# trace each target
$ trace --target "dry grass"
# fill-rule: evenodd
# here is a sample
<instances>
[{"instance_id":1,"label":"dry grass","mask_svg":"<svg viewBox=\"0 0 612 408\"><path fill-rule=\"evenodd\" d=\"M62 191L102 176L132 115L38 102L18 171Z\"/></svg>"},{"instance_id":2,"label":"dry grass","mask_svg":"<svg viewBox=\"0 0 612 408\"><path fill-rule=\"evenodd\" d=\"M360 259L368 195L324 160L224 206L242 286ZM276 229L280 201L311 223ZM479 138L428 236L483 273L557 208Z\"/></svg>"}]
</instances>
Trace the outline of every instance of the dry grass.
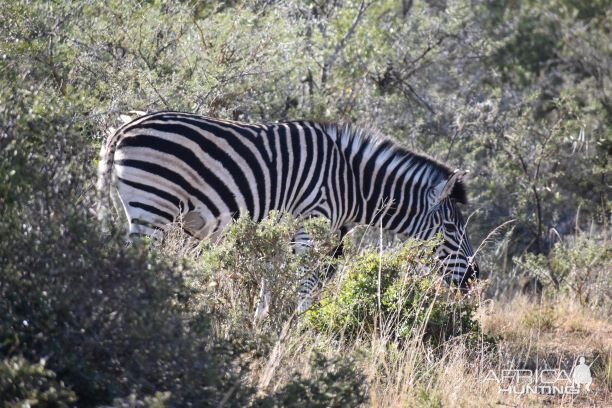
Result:
<instances>
[{"instance_id":1,"label":"dry grass","mask_svg":"<svg viewBox=\"0 0 612 408\"><path fill-rule=\"evenodd\" d=\"M596 312L567 301L545 302L541 305L529 303L524 297L518 297L508 303L485 302L479 317L485 334L500 336L496 351L475 350L460 339L448 343L439 350L433 350L416 340L400 347L386 338L362 339L350 344L330 340L328 337L297 330L294 323L290 324L279 339L270 355L256 362L250 381L259 387L262 393L281 387L295 369L301 369L302 374L309 376L308 356L316 350L330 356L359 356L360 367L366 378L369 389L369 407L492 407L501 406L524 407L557 405L580 406L610 406L610 355L612 348L612 326L608 320ZM504 369L519 368L556 368L571 370L572 363L578 356L585 356L588 363L596 361L592 368L594 380L590 393L577 396L515 395L500 393L495 382L483 380L490 369L499 372Z\"/></svg>"},{"instance_id":2,"label":"dry grass","mask_svg":"<svg viewBox=\"0 0 612 408\"><path fill-rule=\"evenodd\" d=\"M334 341L327 337L296 329L297 322L288 324L269 355L254 362L249 381L257 386L262 394L278 389L289 380L296 369L306 376L310 376L308 358L315 350L327 356L358 356L359 365L366 378L369 389L369 407L497 407L502 406L523 407L559 405L568 406L610 406L610 372L612 328L609 321L593 311L569 302L531 304L521 296L506 304L490 303L482 307L480 318L486 334L501 336L496 351L476 351L460 339L445 344L441 350L433 350L415 339L401 347L385 338L362 339L349 343ZM483 380L490 369L500 373L502 369L544 367L560 368L571 371L571 363L579 356L585 356L588 363L596 361L592 368L594 380L590 393L577 396L515 395L500 393L495 382Z\"/></svg>"},{"instance_id":3,"label":"dry grass","mask_svg":"<svg viewBox=\"0 0 612 408\"><path fill-rule=\"evenodd\" d=\"M539 353L563 353L590 356L596 355L600 351L612 351L612 325L609 315L600 310L589 309L569 299L545 300L541 303L530 303L524 296L519 296L507 303L490 302L481 308L479 317L485 331L489 334L504 337L504 343L527 351L535 355Z\"/></svg>"},{"instance_id":4,"label":"dry grass","mask_svg":"<svg viewBox=\"0 0 612 408\"><path fill-rule=\"evenodd\" d=\"M542 397L541 402L560 404L566 403L581 406L610 406L612 394L611 366L612 346L612 324L610 320L610 313L599 309L591 309L570 298L560 297L553 299L545 299L540 303L532 303L525 297L519 296L506 303L489 302L480 309L480 320L483 326L483 330L492 335L500 336L500 356L507 356L523 366L545 368L563 368L569 372L578 357L584 356L588 364L592 364L593 383L591 387L591 392L576 399Z\"/></svg>"}]
</instances>

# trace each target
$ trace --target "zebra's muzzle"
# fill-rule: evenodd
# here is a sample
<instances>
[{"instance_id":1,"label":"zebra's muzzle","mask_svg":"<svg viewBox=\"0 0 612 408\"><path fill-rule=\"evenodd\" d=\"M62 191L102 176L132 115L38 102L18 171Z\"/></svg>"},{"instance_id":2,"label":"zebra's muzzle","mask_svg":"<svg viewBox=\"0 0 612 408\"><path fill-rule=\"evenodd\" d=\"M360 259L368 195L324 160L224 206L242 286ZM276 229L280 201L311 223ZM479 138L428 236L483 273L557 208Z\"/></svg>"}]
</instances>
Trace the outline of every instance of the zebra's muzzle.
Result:
<instances>
[{"instance_id":1,"label":"zebra's muzzle","mask_svg":"<svg viewBox=\"0 0 612 408\"><path fill-rule=\"evenodd\" d=\"M464 276L464 277L460 283L460 287L462 288L466 288L473 282L478 281L480 276L480 272L478 264L475 262L471 262L468 266L468 267Z\"/></svg>"}]
</instances>

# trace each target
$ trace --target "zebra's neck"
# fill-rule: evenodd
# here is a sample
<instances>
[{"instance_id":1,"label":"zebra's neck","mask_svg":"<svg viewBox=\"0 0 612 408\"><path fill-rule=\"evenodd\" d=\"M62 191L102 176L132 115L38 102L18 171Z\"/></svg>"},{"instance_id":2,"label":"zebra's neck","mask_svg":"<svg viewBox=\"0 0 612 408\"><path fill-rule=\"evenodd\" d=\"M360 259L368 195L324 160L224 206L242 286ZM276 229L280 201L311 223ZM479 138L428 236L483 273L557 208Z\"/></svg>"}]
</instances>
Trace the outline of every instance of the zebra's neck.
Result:
<instances>
[{"instance_id":1,"label":"zebra's neck","mask_svg":"<svg viewBox=\"0 0 612 408\"><path fill-rule=\"evenodd\" d=\"M346 126L335 128L335 136L346 160L354 183L355 194L358 204L349 220L360 224L381 225L385 230L419 237L434 198L433 187L447 178L451 172L448 167L426 156L415 153L400 146L391 140L367 133L362 129ZM330 131L334 135L334 128Z\"/></svg>"}]
</instances>

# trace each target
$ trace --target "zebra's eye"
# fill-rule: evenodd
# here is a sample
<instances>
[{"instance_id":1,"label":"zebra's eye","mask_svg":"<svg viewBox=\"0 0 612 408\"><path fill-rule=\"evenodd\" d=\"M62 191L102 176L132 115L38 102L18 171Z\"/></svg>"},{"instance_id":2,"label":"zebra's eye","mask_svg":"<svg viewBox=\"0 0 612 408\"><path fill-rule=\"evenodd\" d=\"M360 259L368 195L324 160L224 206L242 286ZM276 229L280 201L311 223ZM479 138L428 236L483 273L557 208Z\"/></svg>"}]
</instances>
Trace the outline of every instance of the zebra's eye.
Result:
<instances>
[{"instance_id":1,"label":"zebra's eye","mask_svg":"<svg viewBox=\"0 0 612 408\"><path fill-rule=\"evenodd\" d=\"M444 225L446 230L450 233L454 233L458 230L457 229L455 225L456 224L450 223L445 223Z\"/></svg>"}]
</instances>

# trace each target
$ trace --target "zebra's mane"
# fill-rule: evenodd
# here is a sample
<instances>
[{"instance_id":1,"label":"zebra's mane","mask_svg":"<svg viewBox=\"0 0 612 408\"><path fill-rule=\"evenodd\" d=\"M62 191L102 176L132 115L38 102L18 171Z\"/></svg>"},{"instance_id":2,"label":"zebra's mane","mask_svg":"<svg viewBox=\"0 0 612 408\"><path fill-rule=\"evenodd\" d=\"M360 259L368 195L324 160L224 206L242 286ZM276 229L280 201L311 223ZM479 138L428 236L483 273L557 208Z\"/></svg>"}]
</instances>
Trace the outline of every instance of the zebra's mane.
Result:
<instances>
[{"instance_id":1,"label":"zebra's mane","mask_svg":"<svg viewBox=\"0 0 612 408\"><path fill-rule=\"evenodd\" d=\"M345 124L326 124L326 131L333 137L343 146L362 146L367 143L370 152L378 151L381 154L396 156L397 160L401 160L407 157L412 157L411 165L418 163L424 163L432 167L439 177L436 181L438 182L444 179L448 179L455 170L444 163L425 154L415 152L403 146L379 132L374 130L370 130ZM467 194L465 186L462 181L457 181L451 193L450 197L459 203L467 204Z\"/></svg>"}]
</instances>

